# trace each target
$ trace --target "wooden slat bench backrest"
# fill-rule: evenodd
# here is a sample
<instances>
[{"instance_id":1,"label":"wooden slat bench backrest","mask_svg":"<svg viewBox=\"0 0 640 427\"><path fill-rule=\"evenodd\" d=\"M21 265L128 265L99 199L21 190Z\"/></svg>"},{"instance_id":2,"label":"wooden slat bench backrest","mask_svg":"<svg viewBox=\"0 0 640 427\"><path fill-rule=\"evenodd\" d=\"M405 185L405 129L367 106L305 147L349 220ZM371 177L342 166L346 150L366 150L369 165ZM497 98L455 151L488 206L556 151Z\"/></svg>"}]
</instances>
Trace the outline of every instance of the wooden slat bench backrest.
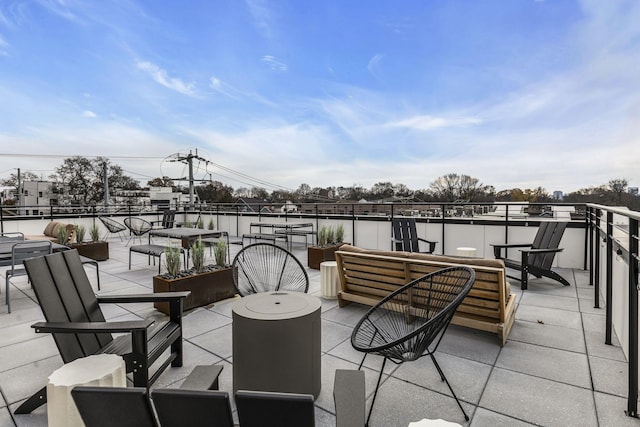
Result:
<instances>
[{"instance_id":1,"label":"wooden slat bench backrest","mask_svg":"<svg viewBox=\"0 0 640 427\"><path fill-rule=\"evenodd\" d=\"M403 252L368 251L349 246L344 246L336 253L341 289L339 296L341 304L348 300L373 305L390 293L412 280L441 269L457 265L464 265L473 268L476 273L476 279L470 292L456 312L458 320L453 322L501 334L502 325L506 322L512 324L514 301L508 301L512 297L502 261L445 257L430 255L417 255Z\"/></svg>"}]
</instances>

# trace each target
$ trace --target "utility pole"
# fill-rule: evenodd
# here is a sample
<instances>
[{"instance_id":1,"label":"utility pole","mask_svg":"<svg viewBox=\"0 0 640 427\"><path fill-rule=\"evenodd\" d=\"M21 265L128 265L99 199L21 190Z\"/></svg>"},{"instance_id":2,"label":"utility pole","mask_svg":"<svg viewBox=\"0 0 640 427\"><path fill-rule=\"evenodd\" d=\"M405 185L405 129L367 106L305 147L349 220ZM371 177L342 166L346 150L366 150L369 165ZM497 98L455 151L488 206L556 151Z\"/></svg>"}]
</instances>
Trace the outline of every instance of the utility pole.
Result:
<instances>
[{"instance_id":1,"label":"utility pole","mask_svg":"<svg viewBox=\"0 0 640 427\"><path fill-rule=\"evenodd\" d=\"M104 195L104 199L105 213L108 213L109 201L109 189L108 180L107 169L108 171L107 164L106 160L103 164L103 177Z\"/></svg>"},{"instance_id":2,"label":"utility pole","mask_svg":"<svg viewBox=\"0 0 640 427\"><path fill-rule=\"evenodd\" d=\"M176 155L174 159L169 160L167 161L174 162L179 162L184 163L188 165L189 174L188 178L189 184L189 209L194 209L194 188L193 165L193 159L201 161L208 162L208 160L198 155L197 148L194 155L190 150L188 155Z\"/></svg>"},{"instance_id":3,"label":"utility pole","mask_svg":"<svg viewBox=\"0 0 640 427\"><path fill-rule=\"evenodd\" d=\"M21 168L17 168L17 189L18 207L18 211L20 215L21 213L21 208L23 203L22 192L21 172Z\"/></svg>"}]
</instances>

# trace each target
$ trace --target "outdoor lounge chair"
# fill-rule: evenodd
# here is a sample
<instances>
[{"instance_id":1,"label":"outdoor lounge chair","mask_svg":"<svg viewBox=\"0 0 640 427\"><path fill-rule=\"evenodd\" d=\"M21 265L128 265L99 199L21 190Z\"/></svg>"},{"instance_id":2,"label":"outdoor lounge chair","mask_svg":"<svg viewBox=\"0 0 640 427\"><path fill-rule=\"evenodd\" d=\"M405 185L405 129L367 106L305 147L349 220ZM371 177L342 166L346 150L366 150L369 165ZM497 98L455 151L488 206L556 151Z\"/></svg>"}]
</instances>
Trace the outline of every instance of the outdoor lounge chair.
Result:
<instances>
[{"instance_id":1,"label":"outdoor lounge chair","mask_svg":"<svg viewBox=\"0 0 640 427\"><path fill-rule=\"evenodd\" d=\"M277 291L283 291L308 292L309 280L306 270L297 258L287 250L279 246L268 243L255 243L247 246L240 250L234 259L232 266L234 287L241 296L262 292Z\"/></svg>"},{"instance_id":2,"label":"outdoor lounge chair","mask_svg":"<svg viewBox=\"0 0 640 427\"><path fill-rule=\"evenodd\" d=\"M5 274L6 296L5 294L8 313L11 313L10 288L10 278L12 277L26 275L26 271L23 267L23 262L28 259L52 253L52 243L49 241L21 241L13 244L11 251L11 263Z\"/></svg>"},{"instance_id":3,"label":"outdoor lounge chair","mask_svg":"<svg viewBox=\"0 0 640 427\"><path fill-rule=\"evenodd\" d=\"M471 289L475 279L475 272L472 268L459 266L439 270L414 280L388 295L368 311L355 327L350 338L353 348L365 354L359 367L360 370L369 352L384 357L366 424L368 425L387 360L397 364L416 360L424 356L429 355L442 379L447 385L468 422L468 417L435 358L434 354L456 310Z\"/></svg>"},{"instance_id":4,"label":"outdoor lounge chair","mask_svg":"<svg viewBox=\"0 0 640 427\"><path fill-rule=\"evenodd\" d=\"M416 222L414 218L397 217L392 220L393 231L392 244L392 249L396 251L431 253L435 250L436 242L417 237ZM425 242L428 246L425 251L420 251L419 242Z\"/></svg>"},{"instance_id":5,"label":"outdoor lounge chair","mask_svg":"<svg viewBox=\"0 0 640 427\"><path fill-rule=\"evenodd\" d=\"M150 221L154 229L169 229L174 228L176 211L172 210L164 210L162 219L157 221Z\"/></svg>"},{"instance_id":6,"label":"outdoor lounge chair","mask_svg":"<svg viewBox=\"0 0 640 427\"><path fill-rule=\"evenodd\" d=\"M508 276L521 281L521 289L524 290L528 288L528 275L532 274L536 277L548 277L561 283L565 286L570 286L569 282L558 274L551 270L552 264L556 253L560 252L564 249L558 247L567 224L566 222L554 222L550 221L541 223L534 239L533 243L523 244L493 244L495 258L503 260L506 267L522 271L520 277ZM509 248L520 248L521 256L520 260L506 259L501 250Z\"/></svg>"},{"instance_id":7,"label":"outdoor lounge chair","mask_svg":"<svg viewBox=\"0 0 640 427\"><path fill-rule=\"evenodd\" d=\"M80 259L77 250L69 250L23 261L46 321L32 324L37 333L52 333L63 361L67 363L80 357L105 353L122 355L125 361L127 372L132 372L133 385L137 387L147 387L154 382L169 364L176 367L182 366L182 316L183 302L190 292L173 292L153 294L95 296ZM158 322L152 319L115 322L106 322L98 303L136 303L157 301L169 302L170 312L168 321ZM46 388L43 388L21 405L15 413L21 414L28 413L46 402ZM111 333L128 333L114 338ZM155 372L150 372L150 366L155 363ZM168 357L160 358L169 349Z\"/></svg>"},{"instance_id":8,"label":"outdoor lounge chair","mask_svg":"<svg viewBox=\"0 0 640 427\"><path fill-rule=\"evenodd\" d=\"M117 234L121 241L123 240L122 236L122 232L127 229L126 227L111 218L101 216L97 218L103 223L107 231L101 239L105 241L109 234Z\"/></svg>"},{"instance_id":9,"label":"outdoor lounge chair","mask_svg":"<svg viewBox=\"0 0 640 427\"><path fill-rule=\"evenodd\" d=\"M127 244L128 245L136 236L142 244L142 241L141 237L146 234L154 228L151 223L141 218L135 217L128 217L124 219L124 224L130 231L132 235Z\"/></svg>"}]
</instances>

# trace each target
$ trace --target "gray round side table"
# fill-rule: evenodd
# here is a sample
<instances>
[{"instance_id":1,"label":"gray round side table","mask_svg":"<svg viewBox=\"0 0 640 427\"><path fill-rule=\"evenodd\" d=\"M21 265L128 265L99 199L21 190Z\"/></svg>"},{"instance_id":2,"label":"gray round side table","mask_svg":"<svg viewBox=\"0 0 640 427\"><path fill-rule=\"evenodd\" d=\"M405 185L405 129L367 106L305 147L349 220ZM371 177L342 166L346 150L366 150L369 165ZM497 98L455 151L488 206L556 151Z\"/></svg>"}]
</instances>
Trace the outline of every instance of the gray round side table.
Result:
<instances>
[{"instance_id":1,"label":"gray round side table","mask_svg":"<svg viewBox=\"0 0 640 427\"><path fill-rule=\"evenodd\" d=\"M272 391L309 394L317 398L321 387L321 303L318 297L296 292L265 292L246 296L235 302L232 309L233 363L233 391L244 390Z\"/></svg>"}]
</instances>

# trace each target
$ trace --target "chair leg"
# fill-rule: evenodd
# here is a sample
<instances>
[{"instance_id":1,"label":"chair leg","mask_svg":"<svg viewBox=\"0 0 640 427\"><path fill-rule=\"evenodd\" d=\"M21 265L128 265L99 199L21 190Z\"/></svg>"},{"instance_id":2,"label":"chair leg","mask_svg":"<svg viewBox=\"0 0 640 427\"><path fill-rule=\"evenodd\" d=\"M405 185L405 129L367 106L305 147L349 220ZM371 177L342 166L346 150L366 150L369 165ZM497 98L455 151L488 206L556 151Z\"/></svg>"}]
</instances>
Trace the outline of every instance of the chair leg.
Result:
<instances>
[{"instance_id":1,"label":"chair leg","mask_svg":"<svg viewBox=\"0 0 640 427\"><path fill-rule=\"evenodd\" d=\"M47 402L46 386L44 387L30 397L24 402L16 409L15 414L28 414L39 407Z\"/></svg>"},{"instance_id":2,"label":"chair leg","mask_svg":"<svg viewBox=\"0 0 640 427\"><path fill-rule=\"evenodd\" d=\"M368 427L370 418L372 413L377 394L380 384L382 375L383 375L384 370L386 363L387 359L386 356L383 360L382 366L380 372L372 400L370 407L369 413L366 420L365 427ZM364 357L363 359L362 363L363 361L364 363ZM365 356L366 358L366 353Z\"/></svg>"},{"instance_id":3,"label":"chair leg","mask_svg":"<svg viewBox=\"0 0 640 427\"><path fill-rule=\"evenodd\" d=\"M466 421L469 421L469 418L462 406L461 403L456 395L447 379L442 370L437 362L433 353L429 353L430 356L443 382L444 381L445 382L457 403L463 414Z\"/></svg>"},{"instance_id":4,"label":"chair leg","mask_svg":"<svg viewBox=\"0 0 640 427\"><path fill-rule=\"evenodd\" d=\"M526 252L522 252L521 263L521 290L526 290L528 287L528 277L529 273L528 260L528 256Z\"/></svg>"},{"instance_id":5,"label":"chair leg","mask_svg":"<svg viewBox=\"0 0 640 427\"><path fill-rule=\"evenodd\" d=\"M5 291L6 304L8 309L8 313L11 313L10 294L10 271L6 271L6 293Z\"/></svg>"}]
</instances>

